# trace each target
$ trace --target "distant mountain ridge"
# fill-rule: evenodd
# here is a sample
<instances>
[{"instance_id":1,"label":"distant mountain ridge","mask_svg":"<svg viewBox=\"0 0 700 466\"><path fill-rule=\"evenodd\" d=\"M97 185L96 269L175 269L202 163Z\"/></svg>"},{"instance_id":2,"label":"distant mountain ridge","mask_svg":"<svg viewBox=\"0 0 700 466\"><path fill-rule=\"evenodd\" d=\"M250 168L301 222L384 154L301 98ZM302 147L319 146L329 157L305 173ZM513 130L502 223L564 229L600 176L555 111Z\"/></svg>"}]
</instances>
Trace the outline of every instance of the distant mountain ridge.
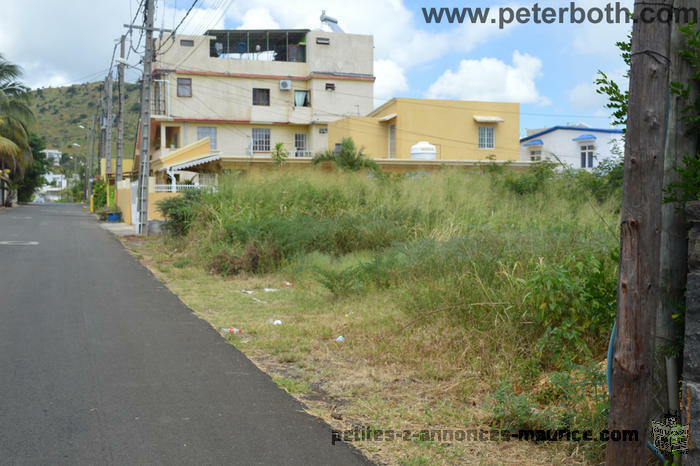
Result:
<instances>
[{"instance_id":1,"label":"distant mountain ridge","mask_svg":"<svg viewBox=\"0 0 700 466\"><path fill-rule=\"evenodd\" d=\"M61 87L49 87L32 90L31 106L36 114L37 122L31 129L45 140L47 149L55 149L71 155L85 155L86 132L78 126L82 125L89 130L91 126L93 114L98 113L96 126L99 130L101 110L100 104L103 93L103 82L94 82ZM124 115L125 119L124 134L124 158L133 158L133 156L139 112L140 93L138 84L125 83ZM117 101L117 86L115 82L113 92L113 113L116 119ZM112 155L116 154L116 126L113 135L113 144ZM96 130L95 149L97 152L99 132ZM81 145L74 148L73 143Z\"/></svg>"}]
</instances>

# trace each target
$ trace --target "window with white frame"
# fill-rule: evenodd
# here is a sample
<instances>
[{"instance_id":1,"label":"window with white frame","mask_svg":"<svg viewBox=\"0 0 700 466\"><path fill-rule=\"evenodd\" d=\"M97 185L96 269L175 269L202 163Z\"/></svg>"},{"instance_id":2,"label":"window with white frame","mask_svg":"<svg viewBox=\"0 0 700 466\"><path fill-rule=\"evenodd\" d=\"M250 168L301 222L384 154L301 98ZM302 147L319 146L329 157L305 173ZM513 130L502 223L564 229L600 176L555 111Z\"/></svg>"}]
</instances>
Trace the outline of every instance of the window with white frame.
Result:
<instances>
[{"instance_id":1,"label":"window with white frame","mask_svg":"<svg viewBox=\"0 0 700 466\"><path fill-rule=\"evenodd\" d=\"M270 128L252 128L252 134L253 152L270 152Z\"/></svg>"},{"instance_id":2,"label":"window with white frame","mask_svg":"<svg viewBox=\"0 0 700 466\"><path fill-rule=\"evenodd\" d=\"M542 157L542 152L541 150L538 150L534 151L530 151L530 160L533 161L541 161Z\"/></svg>"},{"instance_id":3,"label":"window with white frame","mask_svg":"<svg viewBox=\"0 0 700 466\"><path fill-rule=\"evenodd\" d=\"M595 145L582 145L580 155L581 168L592 168L594 164L594 159Z\"/></svg>"},{"instance_id":4,"label":"window with white frame","mask_svg":"<svg viewBox=\"0 0 700 466\"><path fill-rule=\"evenodd\" d=\"M307 133L295 133L295 156L300 157L307 156Z\"/></svg>"},{"instance_id":5,"label":"window with white frame","mask_svg":"<svg viewBox=\"0 0 700 466\"><path fill-rule=\"evenodd\" d=\"M210 143L210 150L217 150L217 132L216 127L197 127L197 140L200 140L209 137Z\"/></svg>"},{"instance_id":6,"label":"window with white frame","mask_svg":"<svg viewBox=\"0 0 700 466\"><path fill-rule=\"evenodd\" d=\"M479 149L491 149L495 148L495 138L494 136L495 132L495 128L491 126L480 126L478 130L478 145Z\"/></svg>"},{"instance_id":7,"label":"window with white frame","mask_svg":"<svg viewBox=\"0 0 700 466\"><path fill-rule=\"evenodd\" d=\"M388 130L389 135L388 142L388 158L395 158L396 154L396 129L395 125L389 125Z\"/></svg>"}]
</instances>

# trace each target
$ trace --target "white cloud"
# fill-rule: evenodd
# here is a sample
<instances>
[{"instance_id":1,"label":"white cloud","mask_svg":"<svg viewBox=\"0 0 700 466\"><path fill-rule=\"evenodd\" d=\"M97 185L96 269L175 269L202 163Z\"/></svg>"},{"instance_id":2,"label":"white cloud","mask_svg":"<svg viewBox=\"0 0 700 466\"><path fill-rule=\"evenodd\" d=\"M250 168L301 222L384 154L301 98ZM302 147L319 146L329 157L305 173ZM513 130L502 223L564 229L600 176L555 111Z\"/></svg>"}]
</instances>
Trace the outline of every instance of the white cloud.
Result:
<instances>
[{"instance_id":1,"label":"white cloud","mask_svg":"<svg viewBox=\"0 0 700 466\"><path fill-rule=\"evenodd\" d=\"M407 91L409 88L403 69L393 61L384 59L374 61L374 73L376 77L374 88L375 106L379 105L385 101L394 97L399 93Z\"/></svg>"},{"instance_id":2,"label":"white cloud","mask_svg":"<svg viewBox=\"0 0 700 466\"><path fill-rule=\"evenodd\" d=\"M597 111L601 112L608 101L607 96L596 93L595 79L599 76L592 76L590 81L580 83L573 87L568 93L569 101L573 109L577 110L592 111ZM624 70L618 70L618 72L607 74L608 78L612 80L618 84L622 92L626 91L628 87L628 79L624 77Z\"/></svg>"},{"instance_id":3,"label":"white cloud","mask_svg":"<svg viewBox=\"0 0 700 466\"><path fill-rule=\"evenodd\" d=\"M513 52L512 65L494 58L483 58L479 60L462 60L457 71L447 70L429 87L425 97L432 98L494 101L505 101L546 105L551 103L548 98L540 95L537 89L535 81L541 74L542 63L540 59L526 54L521 54L517 50Z\"/></svg>"},{"instance_id":4,"label":"white cloud","mask_svg":"<svg viewBox=\"0 0 700 466\"><path fill-rule=\"evenodd\" d=\"M321 26L320 17L322 10L326 10L328 15L336 18L343 29L349 33L374 35L375 60L391 60L405 70L443 57L449 53L473 51L478 45L486 42L496 35L506 35L514 25L510 25L501 31L495 24L470 24L448 27L441 25L429 30L419 28L424 19L420 9L407 7L402 0L355 0L351 2L344 0L305 0L304 8L300 8L298 3L278 0L237 0L231 8L228 16L235 24L247 25L246 15L254 10L267 15L282 27L293 28L317 28Z\"/></svg>"},{"instance_id":5,"label":"white cloud","mask_svg":"<svg viewBox=\"0 0 700 466\"><path fill-rule=\"evenodd\" d=\"M177 32L181 34L201 34L207 29L230 27L269 28L319 28L322 9L339 20L340 26L349 33L374 35L374 59L385 64L384 72L403 75L394 86L399 92L411 69L443 58L449 54L469 52L498 35L508 34L508 26L505 31L492 24L439 25L426 26L420 8L406 5L405 0L307 0L303 3L278 0L236 0L232 2L217 0L200 0ZM27 72L23 80L35 86L65 84L103 79L115 40L127 30L122 25L130 22L136 11L136 0L109 0L96 3L88 0L73 0L68 9L65 3L52 0L11 0L3 3L3 11L0 17L0 51L10 60L24 66ZM168 0L166 8L157 0L156 25L172 29L186 14L190 2L177 2L178 9L174 8L175 2ZM379 86L385 81L380 68ZM133 50L130 61L135 62ZM230 6L225 12L222 6Z\"/></svg>"},{"instance_id":6,"label":"white cloud","mask_svg":"<svg viewBox=\"0 0 700 466\"><path fill-rule=\"evenodd\" d=\"M616 23L608 24L606 19L599 23L591 23L587 21L581 25L567 26L572 38L572 44L575 52L595 56L605 60L613 60L619 58L619 51L614 44L620 41L626 41L628 33L632 30L632 22L628 24L624 23L624 13L621 16L621 23ZM596 8L604 9L610 0L577 0L577 6L585 9ZM633 0L619 0L620 7L624 7L633 12L634 7ZM612 15L615 16L614 10Z\"/></svg>"},{"instance_id":7,"label":"white cloud","mask_svg":"<svg viewBox=\"0 0 700 466\"><path fill-rule=\"evenodd\" d=\"M268 9L264 8L254 8L249 10L243 15L241 29L267 29L280 28L279 24L273 19Z\"/></svg>"}]
</instances>

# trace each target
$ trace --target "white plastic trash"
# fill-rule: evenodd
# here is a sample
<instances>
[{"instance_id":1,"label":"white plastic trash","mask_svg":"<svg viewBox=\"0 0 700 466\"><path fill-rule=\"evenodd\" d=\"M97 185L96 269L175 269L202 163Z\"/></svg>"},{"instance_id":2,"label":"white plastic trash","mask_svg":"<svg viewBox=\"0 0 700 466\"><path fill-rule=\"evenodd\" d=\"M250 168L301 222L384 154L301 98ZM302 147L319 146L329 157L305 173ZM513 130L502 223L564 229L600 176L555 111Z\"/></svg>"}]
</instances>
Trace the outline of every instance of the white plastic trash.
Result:
<instances>
[{"instance_id":1,"label":"white plastic trash","mask_svg":"<svg viewBox=\"0 0 700 466\"><path fill-rule=\"evenodd\" d=\"M237 328L232 327L230 328L221 328L221 332L223 333L238 334L242 333L242 330Z\"/></svg>"},{"instance_id":2,"label":"white plastic trash","mask_svg":"<svg viewBox=\"0 0 700 466\"><path fill-rule=\"evenodd\" d=\"M337 342L344 342L345 340L345 339L342 335L338 337L334 340Z\"/></svg>"}]
</instances>

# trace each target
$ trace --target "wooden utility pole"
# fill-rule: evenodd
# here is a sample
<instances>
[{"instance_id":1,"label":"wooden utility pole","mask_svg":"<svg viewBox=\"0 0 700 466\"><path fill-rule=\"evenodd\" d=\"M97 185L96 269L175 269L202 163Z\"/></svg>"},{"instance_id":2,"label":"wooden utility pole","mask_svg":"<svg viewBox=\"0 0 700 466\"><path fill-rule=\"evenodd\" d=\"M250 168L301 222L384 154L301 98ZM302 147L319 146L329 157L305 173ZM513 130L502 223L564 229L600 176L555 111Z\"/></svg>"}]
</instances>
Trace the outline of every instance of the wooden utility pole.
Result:
<instances>
[{"instance_id":1,"label":"wooden utility pole","mask_svg":"<svg viewBox=\"0 0 700 466\"><path fill-rule=\"evenodd\" d=\"M143 235L147 234L148 218L148 197L150 166L150 111L151 101L150 96L151 90L153 47L154 0L146 0L145 7L145 51L143 59L143 72L141 94L141 125L139 159L138 198L137 202L138 220L138 233Z\"/></svg>"},{"instance_id":2,"label":"wooden utility pole","mask_svg":"<svg viewBox=\"0 0 700 466\"><path fill-rule=\"evenodd\" d=\"M92 122L90 130L89 155L88 159L86 162L86 200L88 203L92 192L93 166L93 161L95 153L95 128L97 120L97 113L93 113Z\"/></svg>"},{"instance_id":3,"label":"wooden utility pole","mask_svg":"<svg viewBox=\"0 0 700 466\"><path fill-rule=\"evenodd\" d=\"M685 300L684 292L686 283L688 246L685 213L674 203L664 203L662 209L659 289L660 295L656 329L656 340L655 347L659 348L671 346L675 343L676 333L671 315L678 313ZM671 33L669 87L671 82L691 83L691 91L688 99L672 94L669 101L669 115L664 164L664 186L681 180L675 168L682 166L683 156L697 154L697 135L688 134L689 126L683 122L682 109L696 98L697 90L692 85L691 76L693 72L691 65L680 57L679 52L685 47L686 39L679 29L674 26ZM655 378L655 392L658 398L656 414L679 413L679 357L667 357L657 351ZM675 0L674 7L680 9L698 7L698 0Z\"/></svg>"},{"instance_id":4,"label":"wooden utility pole","mask_svg":"<svg viewBox=\"0 0 700 466\"><path fill-rule=\"evenodd\" d=\"M628 118L625 142L624 172L617 310L616 333L612 365L611 400L609 423L609 430L637 430L638 441L611 441L607 443L607 465L641 465L647 462L647 431L651 404L656 316L659 296L659 260L664 153L667 113L670 39L671 27L670 21L634 22L632 40ZM673 8L673 0L658 0L652 3L636 0L633 17L641 19L641 9L655 10L645 12L645 17L657 17L660 10Z\"/></svg>"},{"instance_id":5,"label":"wooden utility pole","mask_svg":"<svg viewBox=\"0 0 700 466\"><path fill-rule=\"evenodd\" d=\"M124 63L119 63L117 68L118 78L118 98L117 121L116 161L116 173L115 177L116 183L122 180L122 167L123 149L124 127L123 115L124 95ZM125 55L125 36L121 35L120 54L121 59L124 59Z\"/></svg>"},{"instance_id":6,"label":"wooden utility pole","mask_svg":"<svg viewBox=\"0 0 700 466\"><path fill-rule=\"evenodd\" d=\"M111 170L111 165L113 125L112 99L113 93L113 85L111 69L105 80L106 119L105 134L105 162L106 204L110 205L109 184L109 178L108 174Z\"/></svg>"}]
</instances>

